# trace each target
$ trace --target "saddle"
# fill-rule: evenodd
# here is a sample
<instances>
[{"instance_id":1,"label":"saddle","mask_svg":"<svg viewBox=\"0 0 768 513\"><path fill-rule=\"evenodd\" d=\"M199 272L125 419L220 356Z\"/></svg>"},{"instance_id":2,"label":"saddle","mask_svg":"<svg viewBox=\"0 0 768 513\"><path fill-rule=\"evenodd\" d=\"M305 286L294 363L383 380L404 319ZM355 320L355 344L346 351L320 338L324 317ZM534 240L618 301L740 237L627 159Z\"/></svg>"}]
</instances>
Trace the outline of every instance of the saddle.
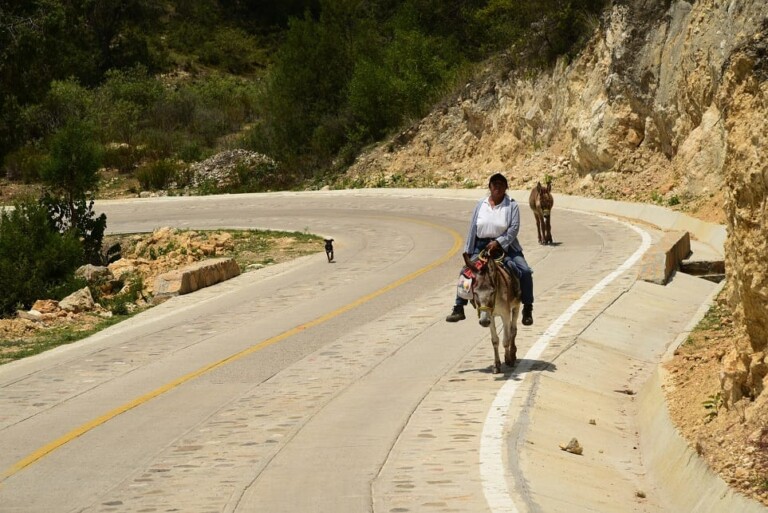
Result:
<instances>
[{"instance_id":1,"label":"saddle","mask_svg":"<svg viewBox=\"0 0 768 513\"><path fill-rule=\"evenodd\" d=\"M480 272L483 268L487 266L487 261L477 258L472 261L472 267L466 266L463 267L461 273L463 276L471 280L475 277L476 273Z\"/></svg>"},{"instance_id":2,"label":"saddle","mask_svg":"<svg viewBox=\"0 0 768 513\"><path fill-rule=\"evenodd\" d=\"M471 266L464 266L460 274L457 286L457 295L463 299L472 300L472 284L476 274L488 266L488 262L490 257L489 253L484 250L470 260ZM503 273L507 273L510 277L513 276L512 271L503 262L505 254L502 252L500 256L492 258Z\"/></svg>"}]
</instances>

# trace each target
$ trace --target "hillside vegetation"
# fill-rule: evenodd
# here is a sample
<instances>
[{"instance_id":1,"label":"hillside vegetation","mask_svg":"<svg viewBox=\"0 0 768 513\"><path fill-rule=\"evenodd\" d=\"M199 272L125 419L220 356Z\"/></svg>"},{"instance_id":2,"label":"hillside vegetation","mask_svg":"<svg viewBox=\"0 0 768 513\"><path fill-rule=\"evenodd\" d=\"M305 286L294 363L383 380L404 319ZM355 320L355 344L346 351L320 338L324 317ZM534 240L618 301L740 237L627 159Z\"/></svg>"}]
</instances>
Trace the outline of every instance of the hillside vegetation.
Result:
<instances>
[{"instance_id":1,"label":"hillside vegetation","mask_svg":"<svg viewBox=\"0 0 768 513\"><path fill-rule=\"evenodd\" d=\"M203 0L196 2L157 0L41 0L0 7L0 155L7 178L37 182L54 136L74 122L92 127L92 137L105 148L102 164L126 173L138 172L143 188L163 188L170 181L184 182L183 164L203 159L225 146L256 150L276 160L279 167L263 179L274 189L302 186L307 178L344 169L364 145L378 140L409 121L422 117L478 62L501 52L511 64L546 65L559 56L575 52L604 3L600 0L545 1L473 0L456 3L433 0L316 0L270 1Z\"/></svg>"},{"instance_id":2,"label":"hillside vegetation","mask_svg":"<svg viewBox=\"0 0 768 513\"><path fill-rule=\"evenodd\" d=\"M7 178L37 182L54 137L72 123L90 126L92 139L105 148L101 164L129 173L163 159L193 161L214 150L220 137L237 130L255 117L258 84L290 15L303 13L309 2L241 2L132 0L124 1L45 0L0 7L0 159Z\"/></svg>"}]
</instances>

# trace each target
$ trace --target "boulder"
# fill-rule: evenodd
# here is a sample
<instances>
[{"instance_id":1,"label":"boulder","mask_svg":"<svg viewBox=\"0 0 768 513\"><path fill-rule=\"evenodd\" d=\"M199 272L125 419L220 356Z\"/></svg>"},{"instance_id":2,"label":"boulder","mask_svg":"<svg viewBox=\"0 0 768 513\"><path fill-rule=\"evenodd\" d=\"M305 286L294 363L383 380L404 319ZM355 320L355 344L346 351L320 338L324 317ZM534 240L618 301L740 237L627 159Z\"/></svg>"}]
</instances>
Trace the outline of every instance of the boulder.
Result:
<instances>
[{"instance_id":1,"label":"boulder","mask_svg":"<svg viewBox=\"0 0 768 513\"><path fill-rule=\"evenodd\" d=\"M85 287L77 291L62 299L59 303L59 307L63 310L68 312L77 313L85 311L89 311L93 309L95 304L89 288Z\"/></svg>"},{"instance_id":2,"label":"boulder","mask_svg":"<svg viewBox=\"0 0 768 513\"><path fill-rule=\"evenodd\" d=\"M112 278L112 273L108 267L100 266L96 266L91 264L87 264L80 267L74 272L76 277L84 278L89 283L96 282L94 281L108 280Z\"/></svg>"},{"instance_id":3,"label":"boulder","mask_svg":"<svg viewBox=\"0 0 768 513\"><path fill-rule=\"evenodd\" d=\"M38 300L32 305L32 309L43 314L47 314L57 312L59 309L59 302L54 300L48 299Z\"/></svg>"}]
</instances>

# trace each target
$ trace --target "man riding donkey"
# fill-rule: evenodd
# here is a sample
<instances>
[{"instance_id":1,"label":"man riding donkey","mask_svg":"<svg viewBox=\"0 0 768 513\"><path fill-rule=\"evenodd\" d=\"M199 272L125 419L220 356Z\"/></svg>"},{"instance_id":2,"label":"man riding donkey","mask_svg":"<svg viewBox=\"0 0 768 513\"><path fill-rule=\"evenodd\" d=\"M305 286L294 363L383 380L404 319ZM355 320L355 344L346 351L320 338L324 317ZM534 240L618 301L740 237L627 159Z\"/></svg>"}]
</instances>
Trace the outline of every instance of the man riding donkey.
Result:
<instances>
[{"instance_id":1,"label":"man riding donkey","mask_svg":"<svg viewBox=\"0 0 768 513\"><path fill-rule=\"evenodd\" d=\"M497 173L489 178L489 195L478 202L474 210L463 252L475 258L484 250L491 256L504 252L503 264L512 273L519 278L523 302L522 325L529 326L533 324L532 310L534 302L532 272L524 257L522 248L517 238L520 228L520 216L518 204L506 194L508 183L504 175ZM446 318L446 322L456 322L465 319L464 307L469 301L457 295L452 312Z\"/></svg>"}]
</instances>

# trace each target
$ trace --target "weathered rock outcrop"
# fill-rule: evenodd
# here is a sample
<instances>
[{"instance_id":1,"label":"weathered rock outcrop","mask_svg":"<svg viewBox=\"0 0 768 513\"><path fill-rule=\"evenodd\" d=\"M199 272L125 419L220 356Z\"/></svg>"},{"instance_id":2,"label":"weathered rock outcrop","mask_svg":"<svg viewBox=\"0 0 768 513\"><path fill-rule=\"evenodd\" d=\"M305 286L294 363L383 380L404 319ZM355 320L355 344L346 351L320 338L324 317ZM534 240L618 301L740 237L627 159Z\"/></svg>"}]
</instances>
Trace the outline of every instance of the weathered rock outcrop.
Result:
<instances>
[{"instance_id":1,"label":"weathered rock outcrop","mask_svg":"<svg viewBox=\"0 0 768 513\"><path fill-rule=\"evenodd\" d=\"M756 396L762 390L766 364L763 357L768 341L768 190L768 124L766 42L768 35L768 3L763 0L725 1L717 0L654 2L629 0L614 2L584 51L570 63L560 62L550 70L525 78L490 62L484 74L414 126L361 156L348 172L348 179L367 185L483 186L491 172L505 171L513 188L529 187L547 175L553 178L557 192L678 205L702 219L727 223L726 267L732 304L749 335L750 345L725 358L733 364L724 386L729 394Z\"/></svg>"},{"instance_id":2,"label":"weathered rock outcrop","mask_svg":"<svg viewBox=\"0 0 768 513\"><path fill-rule=\"evenodd\" d=\"M727 137L727 154L724 167L728 237L726 244L726 261L729 271L728 290L735 313L749 336L749 347L735 347L725 360L723 384L727 400L732 403L744 396L757 397L766 386L764 380L768 370L765 360L768 338L768 116L768 20L761 34L756 35L730 57L726 67L724 83L718 98L724 114Z\"/></svg>"}]
</instances>

